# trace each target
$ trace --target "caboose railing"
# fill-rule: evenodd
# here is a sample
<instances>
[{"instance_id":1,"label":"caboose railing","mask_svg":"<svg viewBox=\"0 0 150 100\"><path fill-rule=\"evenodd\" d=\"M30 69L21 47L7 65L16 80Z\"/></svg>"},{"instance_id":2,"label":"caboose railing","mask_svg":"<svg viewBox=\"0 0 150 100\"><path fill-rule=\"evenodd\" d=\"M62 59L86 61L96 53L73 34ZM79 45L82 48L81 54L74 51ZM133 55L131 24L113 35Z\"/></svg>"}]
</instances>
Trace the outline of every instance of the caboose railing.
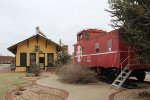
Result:
<instances>
[{"instance_id":1,"label":"caboose railing","mask_svg":"<svg viewBox=\"0 0 150 100\"><path fill-rule=\"evenodd\" d=\"M126 65L128 69L129 66L128 66L130 63L130 45L128 48L128 55L121 63L121 73L123 70L123 63L127 60L128 60L128 64ZM122 76L122 75L121 74L121 76Z\"/></svg>"},{"instance_id":2,"label":"caboose railing","mask_svg":"<svg viewBox=\"0 0 150 100\"><path fill-rule=\"evenodd\" d=\"M121 65L121 69L123 67L123 63L127 60L128 60L129 56L127 58L126 56L126 60L125 58L120 65Z\"/></svg>"},{"instance_id":3,"label":"caboose railing","mask_svg":"<svg viewBox=\"0 0 150 100\"><path fill-rule=\"evenodd\" d=\"M127 59L128 61L129 56L127 57L125 57L127 58L123 60L121 64L121 70L122 72L123 64Z\"/></svg>"},{"instance_id":4,"label":"caboose railing","mask_svg":"<svg viewBox=\"0 0 150 100\"><path fill-rule=\"evenodd\" d=\"M128 48L128 55L121 63L121 70L122 72L123 64L126 60L128 60L128 64L126 65L130 64L130 45Z\"/></svg>"},{"instance_id":5,"label":"caboose railing","mask_svg":"<svg viewBox=\"0 0 150 100\"><path fill-rule=\"evenodd\" d=\"M128 55L121 63L121 71L119 75L117 77L112 84L112 86L114 86L118 88L120 88L128 77L129 77L133 70L128 69L130 62L130 46L128 49ZM126 67L123 68L124 63L127 61L128 59L128 62L126 66Z\"/></svg>"}]
</instances>

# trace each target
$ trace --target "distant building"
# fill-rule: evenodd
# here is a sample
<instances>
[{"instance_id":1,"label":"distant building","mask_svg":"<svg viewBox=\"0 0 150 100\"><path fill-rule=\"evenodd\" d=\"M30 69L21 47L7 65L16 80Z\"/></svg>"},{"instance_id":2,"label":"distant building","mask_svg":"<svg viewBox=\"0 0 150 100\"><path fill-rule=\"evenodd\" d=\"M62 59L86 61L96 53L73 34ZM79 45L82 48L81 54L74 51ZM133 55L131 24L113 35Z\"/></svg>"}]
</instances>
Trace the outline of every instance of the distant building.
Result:
<instances>
[{"instance_id":1,"label":"distant building","mask_svg":"<svg viewBox=\"0 0 150 100\"><path fill-rule=\"evenodd\" d=\"M0 64L10 64L14 62L15 62L15 58L11 56L0 56Z\"/></svg>"},{"instance_id":2,"label":"distant building","mask_svg":"<svg viewBox=\"0 0 150 100\"><path fill-rule=\"evenodd\" d=\"M12 52L15 55L16 59L16 70L14 71L26 71L27 69L27 67L31 66L31 65L33 62L37 64L37 62L40 66L41 71L42 70L46 70L51 67L53 67L55 63L54 63L58 58L58 52L61 50L63 50L63 47L62 47L56 43L47 38L46 37L43 33L39 31L39 27L35 28L37 29L37 34L32 36L32 37L26 39L8 48L8 50Z\"/></svg>"}]
</instances>

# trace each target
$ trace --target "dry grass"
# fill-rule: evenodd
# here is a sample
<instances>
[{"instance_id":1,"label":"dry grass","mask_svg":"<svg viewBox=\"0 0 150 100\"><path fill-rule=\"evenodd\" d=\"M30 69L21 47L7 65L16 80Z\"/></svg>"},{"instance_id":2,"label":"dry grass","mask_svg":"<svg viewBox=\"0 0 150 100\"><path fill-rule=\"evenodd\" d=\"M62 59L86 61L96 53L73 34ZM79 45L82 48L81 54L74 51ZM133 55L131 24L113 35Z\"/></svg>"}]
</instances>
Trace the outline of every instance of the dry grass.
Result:
<instances>
[{"instance_id":1,"label":"dry grass","mask_svg":"<svg viewBox=\"0 0 150 100\"><path fill-rule=\"evenodd\" d=\"M0 76L0 100L5 100L5 95L8 90L15 88L17 88L17 86L28 84L32 84L30 83L32 82L20 79L20 77L25 75L25 73L1 73Z\"/></svg>"}]
</instances>

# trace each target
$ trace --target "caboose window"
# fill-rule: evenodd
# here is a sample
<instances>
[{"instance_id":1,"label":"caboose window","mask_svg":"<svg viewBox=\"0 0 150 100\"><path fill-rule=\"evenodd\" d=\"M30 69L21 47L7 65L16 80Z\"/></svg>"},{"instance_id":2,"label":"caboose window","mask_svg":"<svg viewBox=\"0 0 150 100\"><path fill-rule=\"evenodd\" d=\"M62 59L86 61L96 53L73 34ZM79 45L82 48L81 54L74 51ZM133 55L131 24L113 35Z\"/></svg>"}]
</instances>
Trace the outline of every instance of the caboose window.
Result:
<instances>
[{"instance_id":1,"label":"caboose window","mask_svg":"<svg viewBox=\"0 0 150 100\"><path fill-rule=\"evenodd\" d=\"M78 36L78 40L81 40L82 38L82 34L79 34Z\"/></svg>"},{"instance_id":2,"label":"caboose window","mask_svg":"<svg viewBox=\"0 0 150 100\"><path fill-rule=\"evenodd\" d=\"M96 54L97 53L101 52L100 51L99 49L100 47L99 43L95 43Z\"/></svg>"},{"instance_id":3,"label":"caboose window","mask_svg":"<svg viewBox=\"0 0 150 100\"><path fill-rule=\"evenodd\" d=\"M89 32L85 32L85 39L89 39Z\"/></svg>"},{"instance_id":4,"label":"caboose window","mask_svg":"<svg viewBox=\"0 0 150 100\"><path fill-rule=\"evenodd\" d=\"M109 39L107 43L108 49L108 51L112 51L112 39L111 39L110 40Z\"/></svg>"}]
</instances>

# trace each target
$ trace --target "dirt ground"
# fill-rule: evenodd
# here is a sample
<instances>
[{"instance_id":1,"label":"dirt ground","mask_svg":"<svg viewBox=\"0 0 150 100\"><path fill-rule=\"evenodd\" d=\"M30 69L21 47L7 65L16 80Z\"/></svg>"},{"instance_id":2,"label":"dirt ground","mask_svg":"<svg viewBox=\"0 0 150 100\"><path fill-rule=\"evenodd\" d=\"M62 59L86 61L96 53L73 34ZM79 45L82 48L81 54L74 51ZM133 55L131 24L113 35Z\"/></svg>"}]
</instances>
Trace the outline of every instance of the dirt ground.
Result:
<instances>
[{"instance_id":1,"label":"dirt ground","mask_svg":"<svg viewBox=\"0 0 150 100\"><path fill-rule=\"evenodd\" d=\"M150 100L150 74L147 74L145 80L146 81L148 82L135 82L135 84L139 87L136 89L126 89L126 90L121 92L116 95L115 96L115 100Z\"/></svg>"},{"instance_id":2,"label":"dirt ground","mask_svg":"<svg viewBox=\"0 0 150 100\"><path fill-rule=\"evenodd\" d=\"M116 96L115 94L115 100L150 100L150 88L143 88L141 89L128 89L124 91L122 91L122 92L117 94Z\"/></svg>"},{"instance_id":3,"label":"dirt ground","mask_svg":"<svg viewBox=\"0 0 150 100\"><path fill-rule=\"evenodd\" d=\"M49 74L49 77L42 79L38 80L36 83L40 85L50 87L57 88L65 90L69 92L69 98L68 96L67 100L108 100L110 94L113 92L118 91L114 89L112 89L110 88L110 84L108 84L101 82L92 84L84 85L76 85L64 83L60 81L58 76L55 74Z\"/></svg>"},{"instance_id":4,"label":"dirt ground","mask_svg":"<svg viewBox=\"0 0 150 100\"><path fill-rule=\"evenodd\" d=\"M18 89L13 92L13 98L14 96L13 100L64 100L65 96L65 93L62 91L57 89L51 88L43 87L36 85L32 85L34 86L30 86Z\"/></svg>"},{"instance_id":5,"label":"dirt ground","mask_svg":"<svg viewBox=\"0 0 150 100\"><path fill-rule=\"evenodd\" d=\"M33 81L33 84L32 85L24 86L20 86L22 85L18 86L15 90L14 89L12 94L13 96L13 100L64 100L66 97L66 91L63 91L59 89L53 88L51 88L40 86L34 83L34 81L35 81L42 78L47 77L47 73L46 75L45 72L40 75L41 76L36 77L32 77L33 74L29 74L28 72L27 76L28 75L31 77L27 77L25 74L24 78L23 76L22 79L27 80Z\"/></svg>"}]
</instances>

